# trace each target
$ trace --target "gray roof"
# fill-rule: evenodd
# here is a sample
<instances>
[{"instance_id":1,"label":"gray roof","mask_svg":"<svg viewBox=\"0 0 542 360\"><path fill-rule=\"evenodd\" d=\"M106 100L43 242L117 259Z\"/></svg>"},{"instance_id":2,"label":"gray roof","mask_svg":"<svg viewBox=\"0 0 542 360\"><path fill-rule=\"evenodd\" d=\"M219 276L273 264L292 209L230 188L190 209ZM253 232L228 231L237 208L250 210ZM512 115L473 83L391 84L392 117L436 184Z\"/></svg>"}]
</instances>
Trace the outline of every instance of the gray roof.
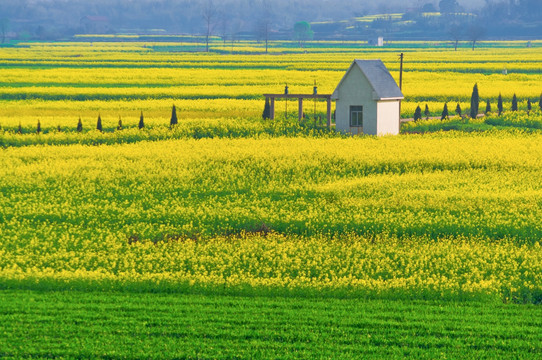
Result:
<instances>
[{"instance_id":1,"label":"gray roof","mask_svg":"<svg viewBox=\"0 0 542 360\"><path fill-rule=\"evenodd\" d=\"M357 60L356 58L338 85L333 94L333 98L338 98L338 89L350 71L353 66L357 65L368 80L377 96L378 100L391 99L403 99L404 96L393 78L384 64L381 60Z\"/></svg>"}]
</instances>

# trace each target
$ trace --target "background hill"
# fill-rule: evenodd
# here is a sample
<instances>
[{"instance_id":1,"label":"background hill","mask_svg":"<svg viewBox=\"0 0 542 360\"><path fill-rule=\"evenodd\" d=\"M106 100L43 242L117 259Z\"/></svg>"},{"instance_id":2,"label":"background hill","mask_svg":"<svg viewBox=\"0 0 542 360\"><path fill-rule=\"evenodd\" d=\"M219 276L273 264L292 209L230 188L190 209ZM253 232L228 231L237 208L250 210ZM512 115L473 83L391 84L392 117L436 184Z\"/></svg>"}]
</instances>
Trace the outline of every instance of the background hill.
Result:
<instances>
[{"instance_id":1,"label":"background hill","mask_svg":"<svg viewBox=\"0 0 542 360\"><path fill-rule=\"evenodd\" d=\"M533 39L542 37L542 5L539 0L512 0L460 1L456 0L374 1L369 3L358 1L337 2L328 0L301 0L294 2L283 0L227 0L223 1L165 0L158 1L144 0L98 0L90 2L79 0L0 0L0 42L4 43L12 39L52 40L69 38L76 34L115 34L119 33L150 34L179 34L202 35L212 34L227 39L293 39L300 36L295 24L303 21L311 25L301 37L318 40L328 39L372 41L380 35L390 39L435 40L476 37L491 39Z\"/></svg>"}]
</instances>

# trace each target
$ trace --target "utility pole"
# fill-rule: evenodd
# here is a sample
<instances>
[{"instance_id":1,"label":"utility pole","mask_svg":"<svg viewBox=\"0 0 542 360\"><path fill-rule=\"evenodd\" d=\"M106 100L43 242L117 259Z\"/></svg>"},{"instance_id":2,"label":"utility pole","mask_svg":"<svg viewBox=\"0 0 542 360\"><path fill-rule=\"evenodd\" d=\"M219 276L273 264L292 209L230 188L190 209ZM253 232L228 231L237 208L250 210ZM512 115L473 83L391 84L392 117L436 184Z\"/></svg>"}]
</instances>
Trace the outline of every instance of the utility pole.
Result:
<instances>
[{"instance_id":1,"label":"utility pole","mask_svg":"<svg viewBox=\"0 0 542 360\"><path fill-rule=\"evenodd\" d=\"M315 96L314 101L314 110L313 117L314 115L315 125L316 123L316 104L317 100ZM316 80L314 80L313 95L317 95L317 85Z\"/></svg>"},{"instance_id":2,"label":"utility pole","mask_svg":"<svg viewBox=\"0 0 542 360\"><path fill-rule=\"evenodd\" d=\"M402 53L399 55L400 59L400 74L399 85L401 91L402 89L402 82L403 68L403 64L404 54Z\"/></svg>"},{"instance_id":3,"label":"utility pole","mask_svg":"<svg viewBox=\"0 0 542 360\"><path fill-rule=\"evenodd\" d=\"M287 121L288 111L288 99L286 96L285 107L285 118ZM284 94L287 95L289 94L289 88L287 84L285 86Z\"/></svg>"},{"instance_id":4,"label":"utility pole","mask_svg":"<svg viewBox=\"0 0 542 360\"><path fill-rule=\"evenodd\" d=\"M402 93L402 83L403 67L404 53L400 53L399 58L400 56L400 74L399 83L399 87ZM399 125L400 127L401 119L401 105L402 103L400 99L399 102Z\"/></svg>"}]
</instances>

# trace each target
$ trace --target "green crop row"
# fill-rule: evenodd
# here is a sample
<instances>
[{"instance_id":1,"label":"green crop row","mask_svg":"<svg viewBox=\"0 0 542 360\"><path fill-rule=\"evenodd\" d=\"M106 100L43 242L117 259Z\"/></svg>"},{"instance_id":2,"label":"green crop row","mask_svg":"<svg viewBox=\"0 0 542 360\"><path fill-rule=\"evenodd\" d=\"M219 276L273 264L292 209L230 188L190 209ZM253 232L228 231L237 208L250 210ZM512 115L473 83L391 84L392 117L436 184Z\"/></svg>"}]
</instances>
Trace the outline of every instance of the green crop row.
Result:
<instances>
[{"instance_id":1,"label":"green crop row","mask_svg":"<svg viewBox=\"0 0 542 360\"><path fill-rule=\"evenodd\" d=\"M158 359L170 358L195 359L268 358L281 359L309 359L322 358L363 359L443 358L466 359L494 358L505 359L536 359L542 351L542 336L539 330L542 325L542 308L535 306L523 306L478 302L416 301L387 301L358 299L255 297L238 297L209 295L131 293L4 291L0 295L0 356L6 359L37 358L88 359L130 359L135 358Z\"/></svg>"},{"instance_id":2,"label":"green crop row","mask_svg":"<svg viewBox=\"0 0 542 360\"><path fill-rule=\"evenodd\" d=\"M77 132L76 122L70 127L65 126L54 128L43 128L38 135L36 127L6 128L0 129L0 147L15 147L35 145L68 145L73 144L92 145L134 143L142 141L155 141L177 139L232 138L263 138L288 136L289 137L342 137L333 130L328 130L323 120L317 120L308 119L301 122L293 119L278 121L271 121L231 119L211 119L183 120L177 125L173 127L168 126L169 120L164 119L161 125L155 121L141 129L135 124L128 124L120 130L110 125L104 126L102 131L96 130L96 122L89 126L86 121L82 132Z\"/></svg>"}]
</instances>

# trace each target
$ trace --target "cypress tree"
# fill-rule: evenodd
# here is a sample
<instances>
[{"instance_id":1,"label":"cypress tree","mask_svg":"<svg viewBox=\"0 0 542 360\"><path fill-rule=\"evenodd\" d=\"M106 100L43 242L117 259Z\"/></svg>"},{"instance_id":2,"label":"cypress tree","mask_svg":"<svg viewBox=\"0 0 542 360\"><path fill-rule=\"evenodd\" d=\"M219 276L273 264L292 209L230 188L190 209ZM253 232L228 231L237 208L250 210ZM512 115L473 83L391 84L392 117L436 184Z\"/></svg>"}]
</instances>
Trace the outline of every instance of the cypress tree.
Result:
<instances>
[{"instance_id":1,"label":"cypress tree","mask_svg":"<svg viewBox=\"0 0 542 360\"><path fill-rule=\"evenodd\" d=\"M486 105L485 114L487 114L491 112L491 105L489 100L490 99L486 100Z\"/></svg>"},{"instance_id":2,"label":"cypress tree","mask_svg":"<svg viewBox=\"0 0 542 360\"><path fill-rule=\"evenodd\" d=\"M22 129L21 122L19 122L19 124L17 132L18 134L22 134Z\"/></svg>"},{"instance_id":3,"label":"cypress tree","mask_svg":"<svg viewBox=\"0 0 542 360\"><path fill-rule=\"evenodd\" d=\"M172 126L177 125L178 121L176 112L176 108L174 104L172 108L172 113L170 121L170 127L174 127Z\"/></svg>"},{"instance_id":4,"label":"cypress tree","mask_svg":"<svg viewBox=\"0 0 542 360\"><path fill-rule=\"evenodd\" d=\"M503 110L503 101L502 96L503 95L499 94L497 108L498 106L498 115L500 116L502 114Z\"/></svg>"},{"instance_id":5,"label":"cypress tree","mask_svg":"<svg viewBox=\"0 0 542 360\"><path fill-rule=\"evenodd\" d=\"M60 132L62 131L60 125L58 125L57 128L57 132L61 133Z\"/></svg>"},{"instance_id":6,"label":"cypress tree","mask_svg":"<svg viewBox=\"0 0 542 360\"><path fill-rule=\"evenodd\" d=\"M414 121L417 121L421 119L422 117L422 112L420 107L419 104L415 110L414 117Z\"/></svg>"},{"instance_id":7,"label":"cypress tree","mask_svg":"<svg viewBox=\"0 0 542 360\"><path fill-rule=\"evenodd\" d=\"M269 98L266 97L265 104L262 116L264 120L269 119L270 119L270 105Z\"/></svg>"},{"instance_id":8,"label":"cypress tree","mask_svg":"<svg viewBox=\"0 0 542 360\"><path fill-rule=\"evenodd\" d=\"M542 112L542 93L541 93L539 101L539 107Z\"/></svg>"},{"instance_id":9,"label":"cypress tree","mask_svg":"<svg viewBox=\"0 0 542 360\"><path fill-rule=\"evenodd\" d=\"M476 83L473 88L472 94L471 96L471 100L470 117L474 119L477 117L479 109L479 94L478 90L477 83Z\"/></svg>"},{"instance_id":10,"label":"cypress tree","mask_svg":"<svg viewBox=\"0 0 542 360\"><path fill-rule=\"evenodd\" d=\"M140 118L138 126L139 130L140 129L144 128L144 118L142 110L141 112Z\"/></svg>"},{"instance_id":11,"label":"cypress tree","mask_svg":"<svg viewBox=\"0 0 542 360\"><path fill-rule=\"evenodd\" d=\"M427 103L425 106L424 114L426 117L426 119L429 119L430 113Z\"/></svg>"},{"instance_id":12,"label":"cypress tree","mask_svg":"<svg viewBox=\"0 0 542 360\"><path fill-rule=\"evenodd\" d=\"M41 126L40 121L38 118L37 125L37 134L40 134L41 130Z\"/></svg>"},{"instance_id":13,"label":"cypress tree","mask_svg":"<svg viewBox=\"0 0 542 360\"><path fill-rule=\"evenodd\" d=\"M517 98L515 92L512 99L512 103L511 110L513 111L517 111L518 109L518 103Z\"/></svg>"},{"instance_id":14,"label":"cypress tree","mask_svg":"<svg viewBox=\"0 0 542 360\"><path fill-rule=\"evenodd\" d=\"M446 104L445 102L441 117L441 120L447 119L449 115L448 112L447 102Z\"/></svg>"},{"instance_id":15,"label":"cypress tree","mask_svg":"<svg viewBox=\"0 0 542 360\"><path fill-rule=\"evenodd\" d=\"M462 110L460 104L458 103L455 110L456 114L461 117L462 115Z\"/></svg>"},{"instance_id":16,"label":"cypress tree","mask_svg":"<svg viewBox=\"0 0 542 360\"><path fill-rule=\"evenodd\" d=\"M119 115L118 127L117 125L117 130L119 130L119 131L123 129L122 121L120 116Z\"/></svg>"},{"instance_id":17,"label":"cypress tree","mask_svg":"<svg viewBox=\"0 0 542 360\"><path fill-rule=\"evenodd\" d=\"M82 132L83 128L82 121L80 117L79 118L77 126L77 132Z\"/></svg>"},{"instance_id":18,"label":"cypress tree","mask_svg":"<svg viewBox=\"0 0 542 360\"><path fill-rule=\"evenodd\" d=\"M102 124L101 116L99 115L98 117L96 129L101 132L103 131Z\"/></svg>"},{"instance_id":19,"label":"cypress tree","mask_svg":"<svg viewBox=\"0 0 542 360\"><path fill-rule=\"evenodd\" d=\"M529 113L532 109L532 105L530 99L528 99L527 102L527 109Z\"/></svg>"}]
</instances>

